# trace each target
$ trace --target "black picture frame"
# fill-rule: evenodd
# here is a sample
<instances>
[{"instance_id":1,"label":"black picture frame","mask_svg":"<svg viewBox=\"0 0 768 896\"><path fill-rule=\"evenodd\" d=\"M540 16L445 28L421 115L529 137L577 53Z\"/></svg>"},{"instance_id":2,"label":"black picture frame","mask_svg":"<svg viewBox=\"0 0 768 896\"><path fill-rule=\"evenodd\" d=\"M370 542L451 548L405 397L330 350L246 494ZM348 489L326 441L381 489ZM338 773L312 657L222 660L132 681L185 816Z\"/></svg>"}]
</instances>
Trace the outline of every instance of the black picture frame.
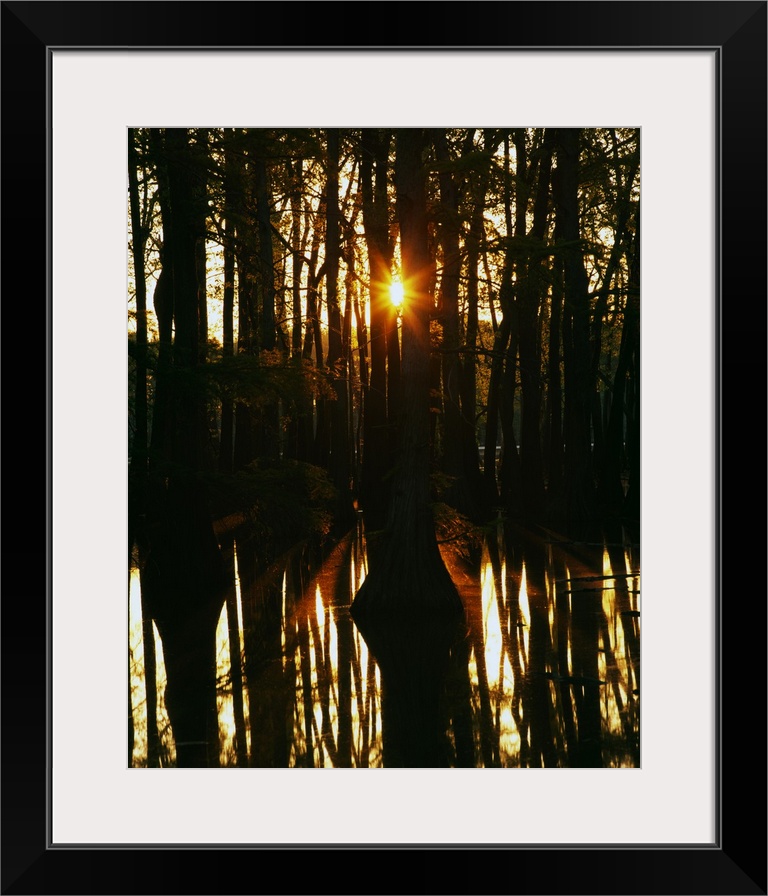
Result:
<instances>
[{"instance_id":1,"label":"black picture frame","mask_svg":"<svg viewBox=\"0 0 768 896\"><path fill-rule=\"evenodd\" d=\"M766 319L766 2L543 2L376 3L128 2L2 2L2 270L5 361L9 363L3 385L6 427L4 467L14 485L6 490L2 619L2 894L229 893L454 893L605 894L764 894L768 892L766 802L766 594L763 576L749 572L750 552L764 557L764 438ZM51 48L231 47L252 45L279 48L335 47L572 48L711 48L717 50L719 75L719 312L717 492L718 721L717 842L710 847L624 845L605 847L344 847L324 871L302 876L301 868L323 857L309 847L210 849L202 847L50 848L48 820L49 673L50 527L50 294L50 263L48 65ZM670 745L670 762L685 762ZM333 17L346 19L344 30L336 30Z\"/></svg>"}]
</instances>

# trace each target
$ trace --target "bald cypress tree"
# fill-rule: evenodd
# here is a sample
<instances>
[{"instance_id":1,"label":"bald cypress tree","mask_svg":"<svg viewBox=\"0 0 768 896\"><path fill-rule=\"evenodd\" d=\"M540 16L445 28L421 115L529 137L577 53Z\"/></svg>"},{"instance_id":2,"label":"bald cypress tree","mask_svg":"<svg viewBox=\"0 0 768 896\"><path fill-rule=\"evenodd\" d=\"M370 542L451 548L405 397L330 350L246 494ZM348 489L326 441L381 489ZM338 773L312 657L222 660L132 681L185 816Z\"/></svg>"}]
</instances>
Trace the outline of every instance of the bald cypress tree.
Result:
<instances>
[{"instance_id":1,"label":"bald cypress tree","mask_svg":"<svg viewBox=\"0 0 768 896\"><path fill-rule=\"evenodd\" d=\"M200 476L204 459L199 368L200 314L197 273L197 243L206 236L190 136L185 129L169 129L154 136L163 230L163 275L166 279L165 317L173 321L173 345L165 364L157 370L157 387L166 390L165 420L158 422L168 433L151 460L147 523L148 551L141 579L147 611L157 624L163 643L168 684L165 699L176 743L177 765L189 767L216 766L219 754L216 685L215 632L227 588L223 562Z\"/></svg>"},{"instance_id":2,"label":"bald cypress tree","mask_svg":"<svg viewBox=\"0 0 768 896\"><path fill-rule=\"evenodd\" d=\"M461 613L462 606L457 590L443 562L437 542L430 502L429 466L430 362L430 318L433 308L431 289L433 274L428 242L424 164L422 158L426 135L419 129L404 129L397 132L396 153L397 214L400 228L403 278L405 290L402 315L402 373L401 412L399 417L398 448L393 476L388 519L381 552L372 557L369 574L356 596L352 608L354 618L440 612Z\"/></svg>"}]
</instances>

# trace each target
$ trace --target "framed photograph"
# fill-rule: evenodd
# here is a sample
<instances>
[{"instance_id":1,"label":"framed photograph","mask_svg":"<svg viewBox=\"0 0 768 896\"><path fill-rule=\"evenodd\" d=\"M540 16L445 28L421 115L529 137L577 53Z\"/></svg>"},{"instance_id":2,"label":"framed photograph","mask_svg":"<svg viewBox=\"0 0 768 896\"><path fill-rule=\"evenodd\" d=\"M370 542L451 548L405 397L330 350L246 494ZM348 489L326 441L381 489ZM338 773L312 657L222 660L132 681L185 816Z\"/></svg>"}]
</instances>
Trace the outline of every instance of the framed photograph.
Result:
<instances>
[{"instance_id":1,"label":"framed photograph","mask_svg":"<svg viewBox=\"0 0 768 896\"><path fill-rule=\"evenodd\" d=\"M755 540L751 505L765 460L764 427L751 408L754 395L765 409L766 129L766 2L692 2L519 2L431 4L2 2L3 234L8 408L15 412L5 440L13 534L7 535L4 643L2 893L300 892L766 894L765 591L761 575L739 574ZM132 176L145 158L165 160L152 183L165 242L141 256L153 259L156 291L170 252L183 253L179 208L195 188L184 165L204 141L224 184L230 158L248 167L257 231L260 154L267 128L281 146L295 140L304 166L328 197L344 195L322 166L366 131L398 130L398 222L401 239L413 239L408 158L427 157L406 135L429 134L439 253L446 272L450 263L449 173L461 170L468 194L485 158L498 159L499 250L485 255L487 283L501 281L493 259L525 253L525 276L515 273L515 306L524 315L537 213L532 190L519 247L513 240L508 194L523 195L527 152L543 201L551 178L552 249L542 270L560 271L570 315L568 270L574 246L610 319L612 264L628 271L614 291L641 295L637 381L626 376L638 404L639 529L618 553L627 573L621 606L595 605L620 639L626 668L608 661L619 642L594 627L594 678L575 642L563 645L567 676L534 663L527 634L518 641L527 676L551 696L553 743L531 762L520 751L520 718L511 723L506 751L483 750L482 687L466 703L477 707L476 760L462 761L455 723L447 764L402 760L390 733L381 770L374 761L328 761L305 694L291 710L301 730L281 761L258 752L255 717L246 744L235 717L227 748L210 764L195 733L163 741L135 728L136 671L127 654L135 612L126 560L130 493L126 476L136 412L126 340L126 316L140 307L127 251L142 194ZM578 134L594 163L593 241L567 231L570 139ZM590 688L622 722L595 755L586 736L569 746L568 712L587 730ZM393 258L387 274L402 273L406 296L399 320L405 365L419 319L406 254ZM188 669L173 671L169 658L166 696L175 732ZM503 299L479 288L480 320L493 343ZM227 220L249 231L223 190L220 290L226 293ZM289 250L301 217L285 189L285 224L272 228ZM237 713L236 673L230 663L212 694ZM308 861L324 850L348 863L349 872L323 873ZM222 348L217 385L245 375ZM242 294L248 291L247 252L232 248ZM568 549L583 557L591 540L584 533L571 536ZM351 285L355 266L349 234L341 260ZM32 333L45 334L43 351L18 351ZM32 482L45 487L45 511L25 494ZM149 297L162 344L162 293ZM609 235L599 196L615 195ZM552 318L530 324L551 347ZM533 685L515 709L536 715ZM447 317L440 318L441 352L450 357ZM234 596L229 638L243 635ZM550 553L563 539L550 529L542 542ZM629 327L615 326L616 359ZM255 477L265 471L247 458L241 466ZM336 30L348 7L355 27ZM334 215L321 224L328 247ZM585 595L600 577L583 575ZM557 581L556 560L541 580ZM575 598L572 569L563 592ZM32 443L47 448L33 465ZM175 341L184 323L176 304ZM472 241L469 214L461 240ZM534 626L521 609L520 630Z\"/></svg>"}]
</instances>

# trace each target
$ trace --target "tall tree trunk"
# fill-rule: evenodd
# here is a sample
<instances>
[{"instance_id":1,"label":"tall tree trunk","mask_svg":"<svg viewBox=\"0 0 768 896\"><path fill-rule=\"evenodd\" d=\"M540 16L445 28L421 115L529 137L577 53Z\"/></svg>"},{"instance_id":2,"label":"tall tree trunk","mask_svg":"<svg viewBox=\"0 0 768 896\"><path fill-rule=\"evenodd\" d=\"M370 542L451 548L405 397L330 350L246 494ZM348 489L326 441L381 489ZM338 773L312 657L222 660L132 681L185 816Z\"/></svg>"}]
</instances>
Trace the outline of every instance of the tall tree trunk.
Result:
<instances>
[{"instance_id":1,"label":"tall tree trunk","mask_svg":"<svg viewBox=\"0 0 768 896\"><path fill-rule=\"evenodd\" d=\"M423 613L462 612L462 605L457 590L440 556L430 505L429 480L429 377L430 347L429 324L433 301L428 288L433 279L432 264L428 250L424 167L422 162L423 134L419 129L404 129L397 133L397 189L404 279L406 290L403 306L403 379L402 412L399 439L400 448L395 469L387 532L382 554L372 562L369 573L353 603L352 611L356 621L365 616Z\"/></svg>"},{"instance_id":2,"label":"tall tree trunk","mask_svg":"<svg viewBox=\"0 0 768 896\"><path fill-rule=\"evenodd\" d=\"M241 157L237 173L239 206L236 211L238 221L243 222L237 229L236 254L238 315L237 353L244 358L255 357L258 352L257 310L255 289L256 271L256 248L254 239L255 231L252 218L252 184L244 161ZM247 403L239 399L235 405L235 432L233 454L233 467L235 471L242 470L257 457L255 415Z\"/></svg>"},{"instance_id":3,"label":"tall tree trunk","mask_svg":"<svg viewBox=\"0 0 768 896\"><path fill-rule=\"evenodd\" d=\"M556 258L553 262L550 313L548 360L547 364L548 376L547 407L547 442L546 446L547 468L547 501L550 514L552 509L560 499L562 491L563 461L562 422L562 383L561 372L562 350L563 276L561 261Z\"/></svg>"},{"instance_id":4,"label":"tall tree trunk","mask_svg":"<svg viewBox=\"0 0 768 896\"><path fill-rule=\"evenodd\" d=\"M141 210L138 182L139 159L136 147L137 133L135 129L128 129L129 191L132 232L132 248L136 289L136 352L135 429L131 452L129 503L129 557L133 550L134 540L138 542L140 571L146 558L147 534L141 521L146 519L147 506L148 468L147 357L147 301L144 257L147 238L147 232ZM141 615L147 719L147 767L159 767L160 743L157 722L157 693L154 633L152 620L146 608L146 601L142 589Z\"/></svg>"},{"instance_id":5,"label":"tall tree trunk","mask_svg":"<svg viewBox=\"0 0 768 896\"><path fill-rule=\"evenodd\" d=\"M296 159L293 163L291 171L291 203L292 225L291 243L292 247L292 327L291 336L292 356L297 357L301 356L302 340L301 281L304 260L301 248L301 225L303 170L303 159Z\"/></svg>"},{"instance_id":6,"label":"tall tree trunk","mask_svg":"<svg viewBox=\"0 0 768 896\"><path fill-rule=\"evenodd\" d=\"M136 145L137 134L135 129L128 129L128 156L129 192L132 238L131 242L136 296L136 343L135 366L136 377L135 394L135 429L130 451L131 459L129 501L129 558L132 551L138 520L146 513L147 460L148 456L147 371L147 304L145 264L144 259L147 237L147 232L142 218L138 184L138 171L139 161Z\"/></svg>"},{"instance_id":7,"label":"tall tree trunk","mask_svg":"<svg viewBox=\"0 0 768 896\"><path fill-rule=\"evenodd\" d=\"M224 226L223 249L224 275L222 317L222 353L225 361L232 361L234 354L234 307L235 285L235 239L236 233L234 203L234 165L229 147L225 147L224 198ZM219 449L219 473L231 474L233 469L234 431L234 405L229 391L225 389L222 393L221 402L221 435Z\"/></svg>"},{"instance_id":8,"label":"tall tree trunk","mask_svg":"<svg viewBox=\"0 0 768 896\"><path fill-rule=\"evenodd\" d=\"M553 146L549 129L545 133L539 163L531 229L528 234L532 247L528 256L518 267L518 287L517 300L520 342L520 371L522 406L520 459L521 463L522 507L526 518L537 519L542 513L544 501L544 485L541 443L541 401L542 395L540 333L539 316L544 279L542 270L543 256L540 250L546 230L551 157ZM518 168L518 178L523 180L528 191L528 173ZM518 163L521 158L523 137L518 144ZM518 225L523 224L519 216Z\"/></svg>"},{"instance_id":9,"label":"tall tree trunk","mask_svg":"<svg viewBox=\"0 0 768 896\"><path fill-rule=\"evenodd\" d=\"M318 260L321 241L323 234L322 220L324 216L325 200L324 195L320 201L312 231L312 241L308 263L306 323L302 353L303 362L310 364L315 350L315 366L318 371L324 370L324 359L318 300L318 286L322 271L318 266ZM299 417L298 440L298 455L300 459L315 463L320 459L317 445L316 433L319 427L316 417L322 410L322 402L313 398L310 393L306 392Z\"/></svg>"},{"instance_id":10,"label":"tall tree trunk","mask_svg":"<svg viewBox=\"0 0 768 896\"><path fill-rule=\"evenodd\" d=\"M522 496L521 465L515 426L515 400L517 384L517 366L516 361L519 345L519 329L517 319L517 308L515 303L510 310L511 327L509 340L505 355L500 384L500 414L503 447L499 467L499 479L501 503L508 513L515 517L520 517L523 513Z\"/></svg>"},{"instance_id":11,"label":"tall tree trunk","mask_svg":"<svg viewBox=\"0 0 768 896\"><path fill-rule=\"evenodd\" d=\"M580 244L578 163L581 132L577 129L559 129L558 137L559 200L557 214L562 217L562 227L565 293L565 311L563 323L563 339L565 378L565 461L564 480L566 524L573 536L582 537L584 524L594 516L594 490L591 461L590 429L592 384L590 380L589 311L588 283Z\"/></svg>"},{"instance_id":12,"label":"tall tree trunk","mask_svg":"<svg viewBox=\"0 0 768 896\"><path fill-rule=\"evenodd\" d=\"M255 192L258 229L258 246L260 298L260 351L257 357L261 358L261 352L274 352L277 344L275 272L270 217L270 196L269 175L264 147L258 147L254 153L253 163L255 178ZM258 411L258 454L262 457L277 459L280 453L280 427L278 402L275 398Z\"/></svg>"},{"instance_id":13,"label":"tall tree trunk","mask_svg":"<svg viewBox=\"0 0 768 896\"><path fill-rule=\"evenodd\" d=\"M301 158L288 162L288 170L290 182L291 232L290 240L291 250L291 361L300 370L302 366L302 329L303 323L301 297L301 282L304 259L301 242L302 187L303 183L303 162ZM301 438L300 431L302 416L305 412L305 398L301 394L295 401L288 425L285 452L287 457L294 459L301 459L300 442Z\"/></svg>"},{"instance_id":14,"label":"tall tree trunk","mask_svg":"<svg viewBox=\"0 0 768 896\"><path fill-rule=\"evenodd\" d=\"M627 303L625 314L625 324L627 347L629 354L628 366L627 429L627 449L629 472L628 486L623 509L624 518L633 522L636 535L638 539L637 525L640 519L640 413L641 409L640 396L641 383L640 318L640 206L636 205L635 230L630 258Z\"/></svg>"},{"instance_id":15,"label":"tall tree trunk","mask_svg":"<svg viewBox=\"0 0 768 896\"><path fill-rule=\"evenodd\" d=\"M510 252L506 252L499 287L499 302L503 318L495 330L487 402L485 455L483 464L484 496L489 507L497 507L499 500L499 486L497 480L497 465L496 450L499 443L499 427L502 401L501 393L505 361L512 332L513 301L512 272L512 257ZM508 240L512 235L512 210L510 164L510 143L508 133L504 138L504 208L505 230Z\"/></svg>"},{"instance_id":16,"label":"tall tree trunk","mask_svg":"<svg viewBox=\"0 0 768 896\"><path fill-rule=\"evenodd\" d=\"M437 162L440 167L440 239L443 257L442 274L440 279L439 308L443 331L441 349L443 412L444 425L443 429L442 460L444 472L456 482L449 491L448 500L461 511L465 511L461 497L459 484L463 477L462 431L461 422L461 393L462 365L459 353L460 343L459 308L459 283L461 268L459 237L459 189L457 181L449 168L450 158L444 129L436 129L433 134Z\"/></svg>"},{"instance_id":17,"label":"tall tree trunk","mask_svg":"<svg viewBox=\"0 0 768 896\"><path fill-rule=\"evenodd\" d=\"M173 310L174 334L172 368L163 369L163 376L173 376L171 451L167 477L155 478L155 499L148 522L149 548L142 579L149 614L156 622L163 642L167 676L166 703L176 742L178 766L218 765L219 755L216 689L215 635L226 586L223 564L203 489L197 478L202 463L201 396L198 385L199 313L195 247L199 234L199 212L195 207L194 168L187 131L169 128L159 143L162 151L158 166L163 230L163 258L172 274L172 289L169 303Z\"/></svg>"},{"instance_id":18,"label":"tall tree trunk","mask_svg":"<svg viewBox=\"0 0 768 896\"><path fill-rule=\"evenodd\" d=\"M489 508L498 507L499 493L497 479L497 462L496 451L499 444L499 423L502 375L504 367L504 359L511 334L511 313L505 313L494 336L487 402L485 449L483 463L484 499ZM505 290L503 284L501 290Z\"/></svg>"},{"instance_id":19,"label":"tall tree trunk","mask_svg":"<svg viewBox=\"0 0 768 896\"><path fill-rule=\"evenodd\" d=\"M459 307L459 289L461 269L460 234L461 230L460 198L464 175L452 169L445 129L433 130L437 160L440 166L441 240L443 252L443 272L440 282L440 310L443 327L442 360L442 384L444 415L443 469L453 481L443 499L467 516L479 521L485 516L475 425L476 417L476 392L475 352L478 328L478 283L477 270L487 175L487 166L482 164L474 185L470 236L467 240L468 261L467 316L463 341ZM466 132L462 153L467 156L473 151L474 128Z\"/></svg>"},{"instance_id":20,"label":"tall tree trunk","mask_svg":"<svg viewBox=\"0 0 768 896\"><path fill-rule=\"evenodd\" d=\"M370 322L370 381L364 396L364 421L361 501L369 530L379 530L384 526L387 504L387 475L391 468L390 442L388 426L387 375L387 322L390 306L389 292L392 251L389 234L387 194L387 167L389 137L372 129L364 129L361 140L361 184L364 229L369 262Z\"/></svg>"},{"instance_id":21,"label":"tall tree trunk","mask_svg":"<svg viewBox=\"0 0 768 896\"><path fill-rule=\"evenodd\" d=\"M361 429L359 392L355 389L359 378L354 358L352 332L354 311L359 308L357 273L355 269L354 236L354 225L345 227L345 263L346 271L344 281L345 302L342 331L342 353L345 360L346 376L344 384L346 395L347 417L347 447L352 495L356 497L359 493L360 471L360 435ZM354 522L354 507L350 501L350 513Z\"/></svg>"},{"instance_id":22,"label":"tall tree trunk","mask_svg":"<svg viewBox=\"0 0 768 896\"><path fill-rule=\"evenodd\" d=\"M600 288L596 296L591 335L592 359L591 377L595 390L595 398L599 400L599 392L597 388L602 347L602 327L612 286L617 280L622 253L626 252L628 237L628 226L632 210L631 195L639 164L639 150L630 160L626 177L622 178L621 164L617 151L617 138L614 130L612 134L614 153L616 188L614 201L617 212L613 243ZM598 425L601 409L598 402L593 418L596 435L594 454L597 460L598 501L601 514L608 517L620 516L624 493L621 481L621 460L623 452L623 431L617 436L616 426L611 430L611 414L609 409L605 426ZM617 387L623 392L624 383ZM611 399L617 397L615 388ZM627 375L625 366L623 376Z\"/></svg>"},{"instance_id":23,"label":"tall tree trunk","mask_svg":"<svg viewBox=\"0 0 768 896\"><path fill-rule=\"evenodd\" d=\"M329 473L338 493L338 503L335 516L338 527L345 532L354 522L350 490L350 460L348 416L348 372L347 360L343 347L342 320L338 289L341 229L338 191L339 187L339 131L331 128L327 133L327 147L328 151L326 195L326 272L328 319L328 368L335 399L326 411L331 427L330 448L331 452Z\"/></svg>"},{"instance_id":24,"label":"tall tree trunk","mask_svg":"<svg viewBox=\"0 0 768 896\"><path fill-rule=\"evenodd\" d=\"M478 268L481 250L485 243L484 224L484 212L490 169L490 156L474 175L471 192L472 204L468 235L466 240L467 314L461 371L461 434L463 453L463 470L469 492L474 498L466 510L467 514L478 521L487 517L490 509L496 503L495 496L492 504L487 504L481 471L476 427L477 417L477 347L479 327L479 281ZM487 154L493 147L490 133L484 129L484 150Z\"/></svg>"}]
</instances>

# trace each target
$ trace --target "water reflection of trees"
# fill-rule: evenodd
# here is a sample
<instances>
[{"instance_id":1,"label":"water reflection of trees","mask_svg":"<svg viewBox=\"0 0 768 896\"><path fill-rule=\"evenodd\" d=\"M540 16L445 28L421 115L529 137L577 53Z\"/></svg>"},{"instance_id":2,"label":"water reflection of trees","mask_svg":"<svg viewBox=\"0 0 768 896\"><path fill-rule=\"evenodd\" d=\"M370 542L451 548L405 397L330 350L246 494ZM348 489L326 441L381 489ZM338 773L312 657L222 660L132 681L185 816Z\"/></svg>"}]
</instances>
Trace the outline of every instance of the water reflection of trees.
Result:
<instances>
[{"instance_id":1,"label":"water reflection of trees","mask_svg":"<svg viewBox=\"0 0 768 896\"><path fill-rule=\"evenodd\" d=\"M231 582L217 634L217 680L221 766L230 767L378 767L386 765L478 767L639 767L639 564L635 547L622 531L607 533L601 541L575 544L549 532L535 537L507 525L486 539L480 569L471 569L447 548L443 556L465 604L467 625L460 631L441 631L413 624L360 631L348 613L352 598L367 573L362 529L342 540L324 560L303 545L269 563L258 541L243 530L220 538ZM152 626L143 628L137 577L133 577L131 685L133 766L175 764L173 738L164 704L163 649ZM148 699L146 683L155 674L156 688Z\"/></svg>"}]
</instances>

